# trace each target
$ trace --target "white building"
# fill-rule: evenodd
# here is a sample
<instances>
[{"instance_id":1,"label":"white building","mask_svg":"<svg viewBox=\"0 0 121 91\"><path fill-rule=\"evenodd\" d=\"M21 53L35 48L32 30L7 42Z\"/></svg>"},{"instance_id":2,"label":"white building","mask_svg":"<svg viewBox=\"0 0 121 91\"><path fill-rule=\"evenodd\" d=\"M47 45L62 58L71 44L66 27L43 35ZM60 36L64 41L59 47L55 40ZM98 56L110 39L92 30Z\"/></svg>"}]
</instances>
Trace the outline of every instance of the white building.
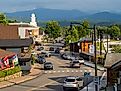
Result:
<instances>
[{"instance_id":1,"label":"white building","mask_svg":"<svg viewBox=\"0 0 121 91\"><path fill-rule=\"evenodd\" d=\"M121 41L108 41L108 53L112 53L112 49L114 46L121 45ZM107 52L107 42L104 42L104 46Z\"/></svg>"},{"instance_id":2,"label":"white building","mask_svg":"<svg viewBox=\"0 0 121 91\"><path fill-rule=\"evenodd\" d=\"M39 28L41 28L37 26L36 17L34 13L31 14L31 19L30 23L22 23L24 22L16 23L9 23L9 25L14 25L19 26L18 29L19 37L22 39L33 37L34 41L41 42L41 41L43 37L44 33L44 31L41 35L40 32Z\"/></svg>"}]
</instances>

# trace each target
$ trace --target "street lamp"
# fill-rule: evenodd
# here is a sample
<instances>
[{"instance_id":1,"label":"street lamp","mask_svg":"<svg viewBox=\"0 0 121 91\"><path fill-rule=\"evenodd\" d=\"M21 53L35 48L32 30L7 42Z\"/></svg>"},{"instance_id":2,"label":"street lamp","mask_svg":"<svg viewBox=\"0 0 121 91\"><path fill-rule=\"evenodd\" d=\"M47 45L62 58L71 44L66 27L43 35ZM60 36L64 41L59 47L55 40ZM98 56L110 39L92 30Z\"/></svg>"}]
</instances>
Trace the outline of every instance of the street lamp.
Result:
<instances>
[{"instance_id":1,"label":"street lamp","mask_svg":"<svg viewBox=\"0 0 121 91\"><path fill-rule=\"evenodd\" d=\"M96 58L97 55L96 55L96 25L93 26L93 28L88 28L88 29L93 29L94 30L94 36L92 35L92 38L94 37L94 42L92 41L92 43L94 43L94 46L95 48L94 48L94 62L95 62L95 78L97 78L97 60L96 59L98 59ZM81 23L77 23L77 22L71 22L70 26L72 28L72 26L73 24L82 25ZM98 91L98 84L95 84L95 91ZM93 39L92 39L93 40Z\"/></svg>"},{"instance_id":2,"label":"street lamp","mask_svg":"<svg viewBox=\"0 0 121 91\"><path fill-rule=\"evenodd\" d=\"M94 32L94 44L95 48L94 49L94 55L95 67L95 77L97 77L97 62L96 58L97 60L96 55L96 25L93 26ZM98 84L95 83L95 91L98 91Z\"/></svg>"}]
</instances>

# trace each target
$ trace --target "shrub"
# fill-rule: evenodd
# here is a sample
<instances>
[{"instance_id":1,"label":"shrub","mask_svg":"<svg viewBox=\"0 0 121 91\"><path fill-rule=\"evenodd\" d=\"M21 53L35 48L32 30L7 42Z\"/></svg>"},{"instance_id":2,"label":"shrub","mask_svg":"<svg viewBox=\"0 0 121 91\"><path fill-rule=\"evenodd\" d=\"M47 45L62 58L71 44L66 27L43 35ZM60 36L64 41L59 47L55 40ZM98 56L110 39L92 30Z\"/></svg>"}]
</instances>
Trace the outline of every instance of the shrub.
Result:
<instances>
[{"instance_id":1,"label":"shrub","mask_svg":"<svg viewBox=\"0 0 121 91\"><path fill-rule=\"evenodd\" d=\"M16 73L21 71L21 70L20 66L17 66L11 69L5 70L0 71L0 78L3 77L10 75L12 75Z\"/></svg>"}]
</instances>

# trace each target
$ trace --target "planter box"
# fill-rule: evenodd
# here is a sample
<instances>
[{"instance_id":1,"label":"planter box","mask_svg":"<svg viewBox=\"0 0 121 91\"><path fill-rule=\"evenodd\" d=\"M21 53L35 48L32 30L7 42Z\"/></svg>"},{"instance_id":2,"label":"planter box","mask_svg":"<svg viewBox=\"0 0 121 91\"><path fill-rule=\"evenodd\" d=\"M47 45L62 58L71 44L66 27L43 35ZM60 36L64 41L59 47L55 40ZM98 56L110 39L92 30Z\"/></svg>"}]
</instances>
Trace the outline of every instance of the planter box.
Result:
<instances>
[{"instance_id":1,"label":"planter box","mask_svg":"<svg viewBox=\"0 0 121 91\"><path fill-rule=\"evenodd\" d=\"M20 71L21 72L15 73L15 74L4 77L0 78L0 82L9 80L20 77L22 76L22 72Z\"/></svg>"}]
</instances>

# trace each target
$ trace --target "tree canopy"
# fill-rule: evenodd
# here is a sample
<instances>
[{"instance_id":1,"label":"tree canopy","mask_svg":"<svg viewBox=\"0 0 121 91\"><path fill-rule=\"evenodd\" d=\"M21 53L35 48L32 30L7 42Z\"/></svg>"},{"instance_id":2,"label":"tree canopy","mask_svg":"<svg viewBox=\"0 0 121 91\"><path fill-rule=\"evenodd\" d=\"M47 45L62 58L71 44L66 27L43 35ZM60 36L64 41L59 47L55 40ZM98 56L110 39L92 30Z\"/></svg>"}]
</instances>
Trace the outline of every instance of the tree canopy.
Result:
<instances>
[{"instance_id":1,"label":"tree canopy","mask_svg":"<svg viewBox=\"0 0 121 91\"><path fill-rule=\"evenodd\" d=\"M0 23L5 24L9 23L8 22L5 15L2 13L0 13Z\"/></svg>"},{"instance_id":2,"label":"tree canopy","mask_svg":"<svg viewBox=\"0 0 121 91\"><path fill-rule=\"evenodd\" d=\"M60 36L61 28L58 22L56 21L51 21L47 22L45 30L45 33L49 35L50 38L54 38L54 39Z\"/></svg>"}]
</instances>

